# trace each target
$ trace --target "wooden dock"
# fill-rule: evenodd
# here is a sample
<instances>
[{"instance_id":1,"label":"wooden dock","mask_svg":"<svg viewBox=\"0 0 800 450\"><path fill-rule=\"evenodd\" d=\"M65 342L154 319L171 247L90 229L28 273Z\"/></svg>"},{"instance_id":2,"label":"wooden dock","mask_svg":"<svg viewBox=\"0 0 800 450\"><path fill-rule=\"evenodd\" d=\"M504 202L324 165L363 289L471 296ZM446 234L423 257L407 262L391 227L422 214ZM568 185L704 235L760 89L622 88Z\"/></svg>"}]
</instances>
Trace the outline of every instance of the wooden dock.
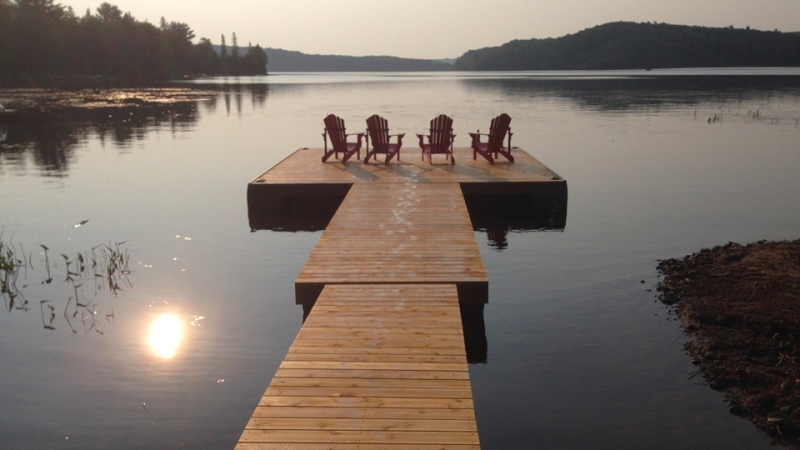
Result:
<instances>
[{"instance_id":1,"label":"wooden dock","mask_svg":"<svg viewBox=\"0 0 800 450\"><path fill-rule=\"evenodd\" d=\"M289 448L318 449L479 449L459 304L477 303L480 312L488 299L488 280L477 245L465 197L481 197L480 203L493 204L498 196L513 199L515 210L535 207L543 197L566 211L567 182L521 149L513 149L516 163L473 161L470 149L455 149L456 165L423 163L418 149L404 150L400 162L364 164L360 161L320 163L322 149L300 149L248 184L248 210L252 229L305 230L325 229L296 281L296 297L308 317L241 436L236 450Z\"/></svg>"},{"instance_id":2,"label":"wooden dock","mask_svg":"<svg viewBox=\"0 0 800 450\"><path fill-rule=\"evenodd\" d=\"M455 148L456 165L451 166L435 155L433 166L421 159L420 149L414 148L401 150L401 160L385 165L381 162L372 162L366 164L353 158L346 164L342 164L332 158L326 163L319 162L323 152L321 148L299 149L250 183L250 189L273 189L279 186L286 186L296 191L313 190L319 187L333 188L367 182L372 184L405 182L422 183L456 183L484 191L499 188L498 192L543 192L549 189L563 190L567 182L535 158L515 146L513 152L516 162L512 164L501 160L492 165L481 158L473 161L471 148Z\"/></svg>"},{"instance_id":3,"label":"wooden dock","mask_svg":"<svg viewBox=\"0 0 800 450\"><path fill-rule=\"evenodd\" d=\"M401 283L419 284L448 283L456 284L461 292L471 291L485 299L488 289L488 280L470 222L466 206L458 184L452 183L358 183L353 186L323 233L317 245L296 280L296 292L299 303L312 302L326 284L368 284Z\"/></svg>"},{"instance_id":4,"label":"wooden dock","mask_svg":"<svg viewBox=\"0 0 800 450\"><path fill-rule=\"evenodd\" d=\"M309 449L448 449L478 449L479 442L474 412L456 289L454 285L334 285L324 289L242 434L237 450L300 448Z\"/></svg>"},{"instance_id":5,"label":"wooden dock","mask_svg":"<svg viewBox=\"0 0 800 450\"><path fill-rule=\"evenodd\" d=\"M521 149L514 148L515 164L499 161L492 165L483 160L473 160L470 148L455 148L456 165L442 164L431 165L421 160L419 149L401 150L401 159L386 166L381 163L364 164L352 158L346 165L331 160L321 164L322 149L299 149L248 184L247 194L250 228L254 230L265 229L280 231L311 231L324 230L351 187L360 184L373 185L403 183L428 184L458 184L466 200L472 217L475 210L485 210L484 205L497 205L505 201L510 207L508 212L515 215L533 212L536 218L554 228L563 228L566 221L567 183L561 177ZM490 221L497 216L496 211L486 213ZM538 224L533 224L530 228L543 228Z\"/></svg>"}]
</instances>

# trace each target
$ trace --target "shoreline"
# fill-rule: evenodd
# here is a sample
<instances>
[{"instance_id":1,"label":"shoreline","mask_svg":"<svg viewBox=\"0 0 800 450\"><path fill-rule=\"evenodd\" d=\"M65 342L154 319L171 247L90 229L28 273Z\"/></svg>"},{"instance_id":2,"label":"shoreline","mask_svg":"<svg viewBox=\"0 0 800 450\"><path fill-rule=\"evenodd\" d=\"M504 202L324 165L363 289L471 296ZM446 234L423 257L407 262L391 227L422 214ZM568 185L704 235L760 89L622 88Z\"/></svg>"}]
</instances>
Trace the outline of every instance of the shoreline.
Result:
<instances>
[{"instance_id":1,"label":"shoreline","mask_svg":"<svg viewBox=\"0 0 800 450\"><path fill-rule=\"evenodd\" d=\"M658 270L665 277L657 286L661 302L675 307L690 340L684 346L710 388L726 393L726 401L731 405L730 412L752 422L781 444L800 447L800 240L775 242L760 241L746 245L732 243L699 251L682 259L670 259L659 262Z\"/></svg>"},{"instance_id":2,"label":"shoreline","mask_svg":"<svg viewBox=\"0 0 800 450\"><path fill-rule=\"evenodd\" d=\"M114 107L160 106L185 102L211 100L216 97L216 93L205 89L195 89L188 87L176 87L174 84L154 87L126 88L86 88L69 90L54 88L12 88L0 89L0 98L7 114L39 113L65 109L94 109Z\"/></svg>"}]
</instances>

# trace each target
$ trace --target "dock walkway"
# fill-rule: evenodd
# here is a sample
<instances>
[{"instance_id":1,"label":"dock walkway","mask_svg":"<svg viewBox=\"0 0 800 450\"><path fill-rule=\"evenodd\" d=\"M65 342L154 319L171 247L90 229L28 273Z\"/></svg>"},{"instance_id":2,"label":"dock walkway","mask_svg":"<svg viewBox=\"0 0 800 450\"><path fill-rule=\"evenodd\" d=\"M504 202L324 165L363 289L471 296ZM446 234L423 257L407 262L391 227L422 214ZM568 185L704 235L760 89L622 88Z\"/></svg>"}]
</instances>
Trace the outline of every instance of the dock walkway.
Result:
<instances>
[{"instance_id":1,"label":"dock walkway","mask_svg":"<svg viewBox=\"0 0 800 450\"><path fill-rule=\"evenodd\" d=\"M566 182L530 155L514 148L515 164L473 161L470 149L455 150L456 164L431 165L422 161L417 149L404 152L402 161L383 164L319 162L323 150L299 150L251 182L248 187L248 207L252 229L325 229L296 281L296 299L309 315L240 437L236 450L301 448L306 449L479 449L459 304L488 301L488 281L474 234L464 195L478 196L552 194L566 202Z\"/></svg>"},{"instance_id":2,"label":"dock walkway","mask_svg":"<svg viewBox=\"0 0 800 450\"><path fill-rule=\"evenodd\" d=\"M334 285L324 289L243 432L236 450L300 448L309 449L430 449L479 449L479 442L474 413L456 290L455 285Z\"/></svg>"},{"instance_id":3,"label":"dock walkway","mask_svg":"<svg viewBox=\"0 0 800 450\"><path fill-rule=\"evenodd\" d=\"M386 183L378 184L358 183L353 186L325 230L296 281L297 299L315 298L325 285L346 284L410 283L415 284L448 283L456 284L460 290L473 289L488 292L488 280L469 219L469 215L459 186L455 183Z\"/></svg>"}]
</instances>

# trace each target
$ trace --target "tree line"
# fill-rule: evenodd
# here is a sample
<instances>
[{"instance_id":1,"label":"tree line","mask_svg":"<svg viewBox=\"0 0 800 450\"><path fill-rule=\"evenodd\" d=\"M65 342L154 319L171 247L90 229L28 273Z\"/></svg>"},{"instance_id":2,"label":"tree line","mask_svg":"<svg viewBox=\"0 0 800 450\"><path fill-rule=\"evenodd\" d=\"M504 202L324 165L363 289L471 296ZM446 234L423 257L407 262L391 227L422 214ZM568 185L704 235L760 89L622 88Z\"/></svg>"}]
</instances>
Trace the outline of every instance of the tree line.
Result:
<instances>
[{"instance_id":1,"label":"tree line","mask_svg":"<svg viewBox=\"0 0 800 450\"><path fill-rule=\"evenodd\" d=\"M606 70L713 67L800 67L800 32L784 33L777 31L762 31L749 29L715 28L649 23L615 22L598 26L558 38L515 40L498 47L471 50L458 58L454 65L454 70Z\"/></svg>"},{"instance_id":2,"label":"tree line","mask_svg":"<svg viewBox=\"0 0 800 450\"><path fill-rule=\"evenodd\" d=\"M271 61L270 66L273 72L317 72L321 71L330 72L382 71L386 72L395 71L445 71L452 70L452 64L445 62L433 60L415 59L386 56L362 56L358 57L337 55L310 55L299 52L274 48L268 48Z\"/></svg>"},{"instance_id":3,"label":"tree line","mask_svg":"<svg viewBox=\"0 0 800 450\"><path fill-rule=\"evenodd\" d=\"M169 22L163 18L157 26L134 18L129 12L123 13L118 7L104 2L92 14L89 9L79 18L70 7L65 7L50 0L0 0L0 83L11 84L48 77L62 79L99 76L127 84L138 84L193 75L266 75L267 55L259 45L240 49L234 34L231 48L225 47L224 38L221 52L217 54L209 39L201 38L197 44L192 43L195 35L189 25L179 22Z\"/></svg>"}]
</instances>

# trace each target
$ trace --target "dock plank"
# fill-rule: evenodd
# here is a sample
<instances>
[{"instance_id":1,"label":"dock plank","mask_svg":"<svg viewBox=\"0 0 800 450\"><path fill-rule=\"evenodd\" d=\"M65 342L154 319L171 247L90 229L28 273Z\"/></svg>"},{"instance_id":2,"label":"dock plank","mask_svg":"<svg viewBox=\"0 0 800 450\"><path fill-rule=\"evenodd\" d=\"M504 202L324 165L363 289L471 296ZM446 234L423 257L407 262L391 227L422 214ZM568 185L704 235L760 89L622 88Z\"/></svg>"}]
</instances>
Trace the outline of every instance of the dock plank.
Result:
<instances>
[{"instance_id":1,"label":"dock plank","mask_svg":"<svg viewBox=\"0 0 800 450\"><path fill-rule=\"evenodd\" d=\"M353 445L349 443L342 444L334 443L303 443L299 444L275 443L249 443L239 442L234 450L343 450L353 450ZM407 444L401 444L382 443L378 444L359 444L356 448L359 450L403 450L407 449L416 450L480 450L480 445L442 444L417 444L411 447Z\"/></svg>"},{"instance_id":2,"label":"dock plank","mask_svg":"<svg viewBox=\"0 0 800 450\"><path fill-rule=\"evenodd\" d=\"M465 283L488 285L488 280L470 221L464 198L458 185L453 183L399 183L363 184L353 186L326 228L296 280L296 285L313 284L326 285L330 284L433 283Z\"/></svg>"},{"instance_id":3,"label":"dock plank","mask_svg":"<svg viewBox=\"0 0 800 450\"><path fill-rule=\"evenodd\" d=\"M478 449L479 443L459 310L457 289L454 284L438 285L375 285L329 285L325 287L242 433L236 449L277 448L398 448L418 449L433 448Z\"/></svg>"},{"instance_id":4,"label":"dock plank","mask_svg":"<svg viewBox=\"0 0 800 450\"><path fill-rule=\"evenodd\" d=\"M413 445L418 444L444 445L449 444L462 445L469 444L473 445L478 444L478 432L421 432L413 431L333 430L281 430L259 429L246 429L242 436L241 441L245 442L302 443L345 443L350 445L363 443L368 444L379 444L388 442Z\"/></svg>"}]
</instances>

